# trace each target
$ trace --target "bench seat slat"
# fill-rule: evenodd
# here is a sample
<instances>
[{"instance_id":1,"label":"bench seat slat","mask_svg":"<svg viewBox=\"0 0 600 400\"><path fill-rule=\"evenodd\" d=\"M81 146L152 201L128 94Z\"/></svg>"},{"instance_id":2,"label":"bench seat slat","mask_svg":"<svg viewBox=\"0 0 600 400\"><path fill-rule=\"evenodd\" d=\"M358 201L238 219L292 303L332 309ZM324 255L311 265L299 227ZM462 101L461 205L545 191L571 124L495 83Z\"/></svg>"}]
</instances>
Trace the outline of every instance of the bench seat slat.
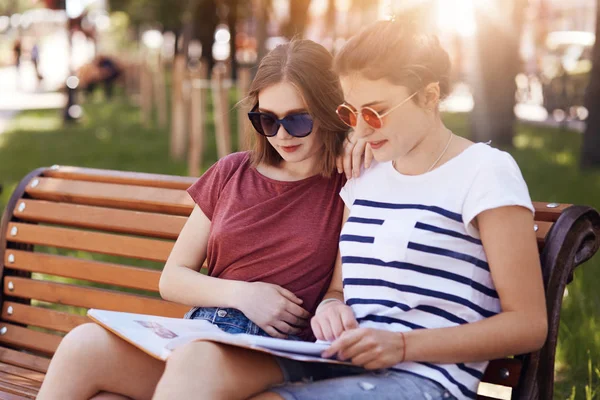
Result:
<instances>
[{"instance_id":1,"label":"bench seat slat","mask_svg":"<svg viewBox=\"0 0 600 400\"><path fill-rule=\"evenodd\" d=\"M23 377L36 382L42 383L46 374L35 371L28 369L15 366L0 362L0 371L10 374Z\"/></svg>"},{"instance_id":2,"label":"bench seat slat","mask_svg":"<svg viewBox=\"0 0 600 400\"><path fill-rule=\"evenodd\" d=\"M85 181L92 181L108 183L114 183L144 186L165 188L185 190L198 179L194 177L187 177L159 174L132 172L66 166L61 166L55 169L48 169L44 171L43 175L49 177Z\"/></svg>"},{"instance_id":3,"label":"bench seat slat","mask_svg":"<svg viewBox=\"0 0 600 400\"><path fill-rule=\"evenodd\" d=\"M4 400L4 399L8 400L35 399L37 395L37 390L30 389L20 386L13 384L0 381L0 399Z\"/></svg>"},{"instance_id":4,"label":"bench seat slat","mask_svg":"<svg viewBox=\"0 0 600 400\"><path fill-rule=\"evenodd\" d=\"M26 397L18 395L9 392L1 391L0 394L0 400L23 400L30 399L33 397L29 396ZM0 386L0 390L4 390L1 388Z\"/></svg>"},{"instance_id":5,"label":"bench seat slat","mask_svg":"<svg viewBox=\"0 0 600 400\"><path fill-rule=\"evenodd\" d=\"M87 322L91 322L87 317L58 311L11 302L4 302L2 309L2 319L9 322L35 326L62 332L66 333L77 326ZM10 306L10 312L8 311Z\"/></svg>"},{"instance_id":6,"label":"bench seat slat","mask_svg":"<svg viewBox=\"0 0 600 400\"><path fill-rule=\"evenodd\" d=\"M129 210L61 203L39 200L24 199L18 202L14 210L14 215L21 220L29 222L37 222L109 231L176 240L188 217L145 212L133 212Z\"/></svg>"},{"instance_id":7,"label":"bench seat slat","mask_svg":"<svg viewBox=\"0 0 600 400\"><path fill-rule=\"evenodd\" d=\"M100 253L118 256L136 258L153 261L165 262L175 242L156 239L149 239L80 230L21 223L9 223L8 232L16 228L16 235L9 234L7 239L12 242L47 246Z\"/></svg>"},{"instance_id":8,"label":"bench seat slat","mask_svg":"<svg viewBox=\"0 0 600 400\"><path fill-rule=\"evenodd\" d=\"M34 355L3 347L0 347L0 362L10 365L12 365L24 368L43 373L46 373L50 362L49 358Z\"/></svg>"},{"instance_id":9,"label":"bench seat slat","mask_svg":"<svg viewBox=\"0 0 600 400\"><path fill-rule=\"evenodd\" d=\"M35 272L59 276L124 287L158 292L158 284L160 277L160 271L89 260L80 259L72 257L31 252L11 249L5 253L5 265L12 269L31 272Z\"/></svg>"},{"instance_id":10,"label":"bench seat slat","mask_svg":"<svg viewBox=\"0 0 600 400\"><path fill-rule=\"evenodd\" d=\"M158 315L170 317L183 317L190 307L150 297L124 293L103 289L83 287L69 284L57 283L11 276L6 276L4 283L4 293L11 296L28 299L34 299L47 302L89 308L95 308L134 313ZM11 282L13 290L8 289Z\"/></svg>"},{"instance_id":11,"label":"bench seat slat","mask_svg":"<svg viewBox=\"0 0 600 400\"><path fill-rule=\"evenodd\" d=\"M6 323L7 322L0 322L0 327L7 328L5 333L0 336L0 343L4 343L39 352L50 355L54 353L63 337L60 336L38 331Z\"/></svg>"},{"instance_id":12,"label":"bench seat slat","mask_svg":"<svg viewBox=\"0 0 600 400\"><path fill-rule=\"evenodd\" d=\"M41 382L39 382L17 375L10 374L0 370L0 381L13 384L24 387L33 391L38 391L41 386Z\"/></svg>"},{"instance_id":13,"label":"bench seat slat","mask_svg":"<svg viewBox=\"0 0 600 400\"><path fill-rule=\"evenodd\" d=\"M192 200L185 190L168 189L95 182L73 181L51 178L35 178L27 186L25 190L28 195L35 199L50 200L71 203L122 208L131 210L159 212L186 216L190 214L194 204Z\"/></svg>"}]
</instances>

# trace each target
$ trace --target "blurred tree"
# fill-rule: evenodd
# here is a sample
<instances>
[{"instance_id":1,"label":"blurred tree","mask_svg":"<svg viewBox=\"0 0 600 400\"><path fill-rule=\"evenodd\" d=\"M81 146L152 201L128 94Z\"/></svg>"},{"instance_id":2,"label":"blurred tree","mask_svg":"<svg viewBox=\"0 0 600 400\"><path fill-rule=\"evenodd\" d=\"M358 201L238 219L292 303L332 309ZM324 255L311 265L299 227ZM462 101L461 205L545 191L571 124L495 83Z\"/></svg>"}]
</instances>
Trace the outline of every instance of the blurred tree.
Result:
<instances>
[{"instance_id":1,"label":"blurred tree","mask_svg":"<svg viewBox=\"0 0 600 400\"><path fill-rule=\"evenodd\" d=\"M47 7L46 3L41 1L21 0L0 0L0 15L11 15L17 13L21 13L29 9L45 6ZM58 2L60 0L52 0Z\"/></svg>"},{"instance_id":2,"label":"blurred tree","mask_svg":"<svg viewBox=\"0 0 600 400\"><path fill-rule=\"evenodd\" d=\"M184 12L189 8L193 8L193 3L188 0L150 1L142 0L109 0L111 10L116 11L122 11L127 14L133 27L138 30L145 26L160 25L164 30L168 30L176 32L181 32L183 25ZM197 3L202 3L205 1L201 1Z\"/></svg>"},{"instance_id":3,"label":"blurred tree","mask_svg":"<svg viewBox=\"0 0 600 400\"><path fill-rule=\"evenodd\" d=\"M590 75L589 83L585 95L585 106L589 112L585 131L583 137L581 153L581 168L586 169L596 168L600 167L600 69L600 43L596 39L592 52L592 69ZM596 38L600 38L600 0L598 0L596 8L596 25L595 32Z\"/></svg>"},{"instance_id":4,"label":"blurred tree","mask_svg":"<svg viewBox=\"0 0 600 400\"><path fill-rule=\"evenodd\" d=\"M269 22L269 14L272 5L271 0L254 0L254 16L256 23L256 31L255 33L257 45L257 64L266 54L266 42L268 33L267 30L267 26Z\"/></svg>"},{"instance_id":5,"label":"blurred tree","mask_svg":"<svg viewBox=\"0 0 600 400\"><path fill-rule=\"evenodd\" d=\"M516 87L515 78L521 67L521 62L519 52L519 45L527 0L490 0L486 2L474 2L477 31L474 38L475 55L472 87L474 104L474 108L471 114L471 136L474 141L487 141L492 140L495 145L509 147L513 146L514 126L516 118L514 112Z\"/></svg>"},{"instance_id":6,"label":"blurred tree","mask_svg":"<svg viewBox=\"0 0 600 400\"><path fill-rule=\"evenodd\" d=\"M160 25L164 31L173 31L177 36L177 51L187 53L189 41L193 39L199 40L202 46L202 57L211 70L214 64L212 49L215 41L214 36L216 28L219 23L224 23L228 25L231 34L230 53L234 77L236 69L236 55L235 40L238 23L241 17L249 17L251 13L251 6L249 2L237 0L176 0L162 1L132 0L110 0L111 10L122 11L129 15L131 23L138 31L146 26Z\"/></svg>"},{"instance_id":7,"label":"blurred tree","mask_svg":"<svg viewBox=\"0 0 600 400\"><path fill-rule=\"evenodd\" d=\"M311 0L294 0L290 2L289 21L284 25L282 34L286 37L290 39L296 36L303 37L309 18L308 10L310 6Z\"/></svg>"}]
</instances>

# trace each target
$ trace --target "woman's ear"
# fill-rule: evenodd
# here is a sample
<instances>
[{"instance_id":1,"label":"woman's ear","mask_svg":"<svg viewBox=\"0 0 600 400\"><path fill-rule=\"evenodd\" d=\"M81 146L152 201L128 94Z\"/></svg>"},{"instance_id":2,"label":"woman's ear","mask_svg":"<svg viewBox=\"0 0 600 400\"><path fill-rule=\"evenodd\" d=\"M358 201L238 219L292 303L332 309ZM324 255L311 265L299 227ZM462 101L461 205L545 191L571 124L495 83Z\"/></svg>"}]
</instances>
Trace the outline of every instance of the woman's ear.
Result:
<instances>
[{"instance_id":1,"label":"woman's ear","mask_svg":"<svg viewBox=\"0 0 600 400\"><path fill-rule=\"evenodd\" d=\"M432 82L426 86L423 90L423 97L422 95L423 102L423 107L429 110L433 111L437 109L440 99L440 89L439 82Z\"/></svg>"}]
</instances>

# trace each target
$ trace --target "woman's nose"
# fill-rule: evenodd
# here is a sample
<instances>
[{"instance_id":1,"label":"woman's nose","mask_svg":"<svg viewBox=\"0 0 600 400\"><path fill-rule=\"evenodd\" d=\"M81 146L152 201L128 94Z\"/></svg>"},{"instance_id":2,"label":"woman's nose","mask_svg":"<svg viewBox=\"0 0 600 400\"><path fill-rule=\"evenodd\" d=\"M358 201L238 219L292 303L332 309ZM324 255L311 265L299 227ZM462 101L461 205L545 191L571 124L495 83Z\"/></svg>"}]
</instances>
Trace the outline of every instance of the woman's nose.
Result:
<instances>
[{"instance_id":1,"label":"woman's nose","mask_svg":"<svg viewBox=\"0 0 600 400\"><path fill-rule=\"evenodd\" d=\"M288 132L285 129L283 125L280 125L276 135L279 139L286 139L290 136Z\"/></svg>"},{"instance_id":2,"label":"woman's nose","mask_svg":"<svg viewBox=\"0 0 600 400\"><path fill-rule=\"evenodd\" d=\"M357 117L357 123L355 127L354 128L355 134L357 138L363 139L367 137L374 132L373 128L367 124L362 116Z\"/></svg>"}]
</instances>

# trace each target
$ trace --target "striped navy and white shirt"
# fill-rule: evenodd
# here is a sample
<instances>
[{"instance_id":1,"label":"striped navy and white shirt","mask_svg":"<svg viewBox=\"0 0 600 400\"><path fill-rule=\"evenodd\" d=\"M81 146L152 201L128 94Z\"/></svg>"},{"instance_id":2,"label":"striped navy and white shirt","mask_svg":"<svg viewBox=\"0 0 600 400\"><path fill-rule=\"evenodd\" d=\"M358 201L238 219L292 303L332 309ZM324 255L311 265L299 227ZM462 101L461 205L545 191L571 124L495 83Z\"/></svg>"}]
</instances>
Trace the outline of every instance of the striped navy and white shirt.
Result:
<instances>
[{"instance_id":1,"label":"striped navy and white shirt","mask_svg":"<svg viewBox=\"0 0 600 400\"><path fill-rule=\"evenodd\" d=\"M345 302L352 307L360 326L395 331L451 327L473 322L495 315L501 311L500 302L492 280L484 249L473 221L478 214L489 209L515 205L533 209L528 190L517 164L509 154L480 143L471 146L459 155L431 172L415 176L402 175L395 170L390 162L375 164L363 172L359 178L349 180L340 195L351 212L340 237ZM439 383L459 399L474 398L487 363L436 364L424 362L405 362L393 368L428 378Z\"/></svg>"}]
</instances>

